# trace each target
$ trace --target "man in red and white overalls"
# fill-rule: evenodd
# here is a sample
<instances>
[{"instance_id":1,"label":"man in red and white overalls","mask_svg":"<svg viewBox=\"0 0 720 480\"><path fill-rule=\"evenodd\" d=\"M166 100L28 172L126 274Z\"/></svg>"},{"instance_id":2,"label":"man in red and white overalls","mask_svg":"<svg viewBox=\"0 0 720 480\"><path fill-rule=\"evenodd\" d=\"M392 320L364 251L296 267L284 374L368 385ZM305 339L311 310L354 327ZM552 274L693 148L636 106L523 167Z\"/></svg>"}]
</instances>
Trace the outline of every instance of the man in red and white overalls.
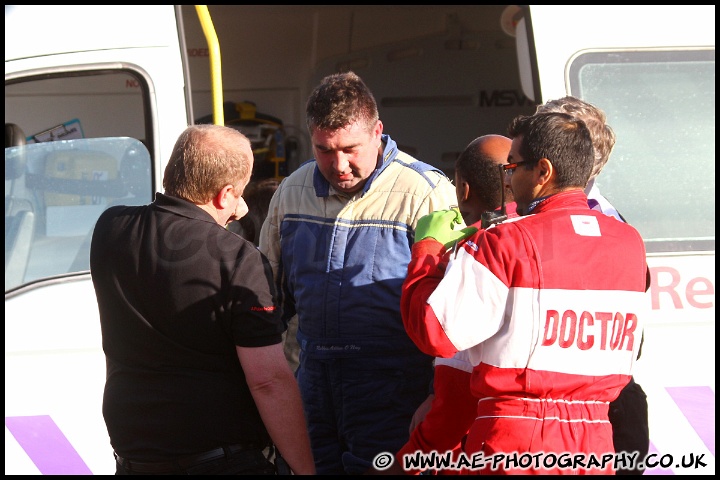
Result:
<instances>
[{"instance_id":1,"label":"man in red and white overalls","mask_svg":"<svg viewBox=\"0 0 720 480\"><path fill-rule=\"evenodd\" d=\"M435 212L419 222L401 302L403 321L410 337L425 353L448 358L462 350L472 366L471 391L478 400L477 413L463 448L469 459L482 453L488 464L470 473L608 474L614 472L612 431L608 418L608 405L628 382L641 340L645 292L649 281L643 240L633 227L589 209L584 189L593 167L593 144L584 123L560 112L515 118L508 131L513 140L506 170L520 217L475 233L451 230L457 211ZM439 268L444 254L460 237L465 237L452 255L446 270Z\"/></svg>"}]
</instances>

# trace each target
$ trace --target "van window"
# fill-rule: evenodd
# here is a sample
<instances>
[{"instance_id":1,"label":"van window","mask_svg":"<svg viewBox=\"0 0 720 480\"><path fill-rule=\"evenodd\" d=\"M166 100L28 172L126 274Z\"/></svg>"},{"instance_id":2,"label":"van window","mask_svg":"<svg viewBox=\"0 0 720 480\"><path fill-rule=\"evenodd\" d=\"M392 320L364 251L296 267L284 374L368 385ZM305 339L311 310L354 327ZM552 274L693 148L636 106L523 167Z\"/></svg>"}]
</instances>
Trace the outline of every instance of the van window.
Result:
<instances>
[{"instance_id":1,"label":"van window","mask_svg":"<svg viewBox=\"0 0 720 480\"><path fill-rule=\"evenodd\" d=\"M139 77L125 72L103 70L66 73L59 75L40 75L6 82L5 95L6 144L5 155L5 293L35 281L88 271L90 241L95 222L102 211L113 204L136 205L150 203L153 194L151 155L141 139L147 138L145 116L148 87L142 88ZM15 128L11 146L7 137L8 123Z\"/></svg>"},{"instance_id":2,"label":"van window","mask_svg":"<svg viewBox=\"0 0 720 480\"><path fill-rule=\"evenodd\" d=\"M5 291L33 281L54 276L89 270L89 250L91 235L96 221L101 212L112 204L135 205L149 203L152 197L150 156L144 145L137 139L123 138L78 139L33 144L5 149Z\"/></svg>"},{"instance_id":3,"label":"van window","mask_svg":"<svg viewBox=\"0 0 720 480\"><path fill-rule=\"evenodd\" d=\"M714 49L699 50L595 51L582 53L575 57L568 68L571 94L597 105L607 113L608 121L617 134L617 141L609 162L596 180L601 192L642 235L648 252L715 251L715 53Z\"/></svg>"}]
</instances>

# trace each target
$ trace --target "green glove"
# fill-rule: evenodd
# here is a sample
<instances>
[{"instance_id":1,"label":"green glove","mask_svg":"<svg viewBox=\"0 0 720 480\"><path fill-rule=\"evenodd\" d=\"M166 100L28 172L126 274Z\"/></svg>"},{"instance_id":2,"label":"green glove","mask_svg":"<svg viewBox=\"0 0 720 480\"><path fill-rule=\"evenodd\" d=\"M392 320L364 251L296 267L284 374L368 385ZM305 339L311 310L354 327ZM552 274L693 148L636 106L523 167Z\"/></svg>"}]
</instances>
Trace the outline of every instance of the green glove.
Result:
<instances>
[{"instance_id":1,"label":"green glove","mask_svg":"<svg viewBox=\"0 0 720 480\"><path fill-rule=\"evenodd\" d=\"M453 209L449 210L439 210L422 217L418 221L415 231L415 242L430 237L443 244L446 248L450 248L455 242L465 238L475 233L478 229L474 227L467 227L463 229L455 230L455 226L461 224L461 215L458 209Z\"/></svg>"}]
</instances>

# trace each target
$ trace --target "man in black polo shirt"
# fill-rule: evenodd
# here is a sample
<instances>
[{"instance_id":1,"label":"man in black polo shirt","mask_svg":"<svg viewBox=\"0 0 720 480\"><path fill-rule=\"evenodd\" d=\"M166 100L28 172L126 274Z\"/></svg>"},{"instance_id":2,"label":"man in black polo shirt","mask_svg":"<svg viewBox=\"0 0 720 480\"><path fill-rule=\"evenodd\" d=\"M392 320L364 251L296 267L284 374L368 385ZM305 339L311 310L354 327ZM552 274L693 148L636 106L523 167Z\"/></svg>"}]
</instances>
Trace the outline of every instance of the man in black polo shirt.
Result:
<instances>
[{"instance_id":1,"label":"man in black polo shirt","mask_svg":"<svg viewBox=\"0 0 720 480\"><path fill-rule=\"evenodd\" d=\"M224 227L248 212L241 196L252 172L253 156L249 140L235 129L214 125L199 125L186 128L176 143L162 179L165 193L157 193L154 203L143 206L118 206L109 208L98 219L91 245L91 274L98 301L107 371L102 411L117 461L117 474L251 474L274 473L274 467L262 452L274 442L295 474L311 474L315 471L297 384L284 357L281 336L286 327L281 319L268 262L255 246Z\"/></svg>"}]
</instances>

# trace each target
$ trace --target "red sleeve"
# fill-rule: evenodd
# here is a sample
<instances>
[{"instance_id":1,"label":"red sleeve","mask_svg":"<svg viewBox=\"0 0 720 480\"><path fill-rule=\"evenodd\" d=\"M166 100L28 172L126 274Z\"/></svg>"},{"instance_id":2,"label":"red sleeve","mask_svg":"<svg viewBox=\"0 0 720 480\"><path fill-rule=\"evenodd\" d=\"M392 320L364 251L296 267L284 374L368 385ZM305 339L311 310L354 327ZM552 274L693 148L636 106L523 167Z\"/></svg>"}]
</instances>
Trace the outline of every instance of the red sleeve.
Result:
<instances>
[{"instance_id":1,"label":"red sleeve","mask_svg":"<svg viewBox=\"0 0 720 480\"><path fill-rule=\"evenodd\" d=\"M452 357L457 351L454 345L450 342L427 300L443 278L447 262L444 245L431 238L427 238L414 244L406 278L403 284L401 300L401 313L405 329L409 336L421 351L427 354L439 357Z\"/></svg>"},{"instance_id":2,"label":"red sleeve","mask_svg":"<svg viewBox=\"0 0 720 480\"><path fill-rule=\"evenodd\" d=\"M403 455L413 453L419 450L425 453L435 451L441 454L451 450L459 450L463 439L477 416L477 399L472 394L470 388L470 373L445 365L435 366L434 383L435 397L426 416L411 433L409 440L396 455L396 461L403 465ZM417 474L420 470L406 472L409 474Z\"/></svg>"}]
</instances>

